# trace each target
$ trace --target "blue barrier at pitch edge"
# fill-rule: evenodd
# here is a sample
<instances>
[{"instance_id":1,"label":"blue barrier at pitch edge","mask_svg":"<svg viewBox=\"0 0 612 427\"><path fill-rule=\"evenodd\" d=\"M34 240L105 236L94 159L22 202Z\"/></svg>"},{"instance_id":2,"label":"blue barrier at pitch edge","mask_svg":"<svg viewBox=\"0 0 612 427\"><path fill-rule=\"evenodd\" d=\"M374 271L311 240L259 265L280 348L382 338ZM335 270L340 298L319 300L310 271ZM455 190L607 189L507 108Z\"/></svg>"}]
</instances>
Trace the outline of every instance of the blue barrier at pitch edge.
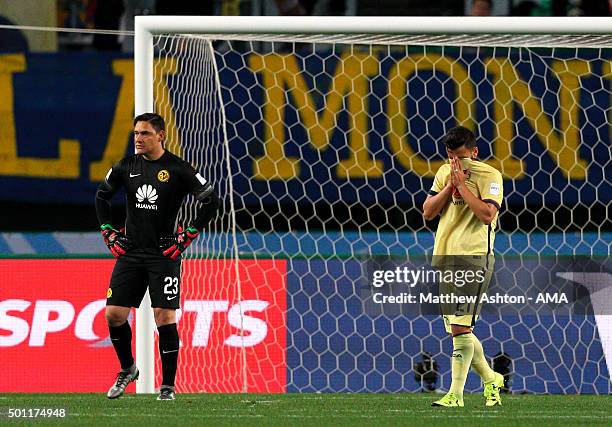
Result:
<instances>
[{"instance_id":1,"label":"blue barrier at pitch edge","mask_svg":"<svg viewBox=\"0 0 612 427\"><path fill-rule=\"evenodd\" d=\"M242 233L236 236L239 253L246 257L256 256L263 257L321 257L328 258L334 256L345 257L367 255L398 255L431 253L433 246L433 234L425 232L413 233L368 232L286 233L253 233ZM499 231L495 243L496 254L585 255L608 256L611 251L612 233L608 232L599 234L595 232L562 234L558 233L505 234ZM0 233L0 255L45 255L49 256L92 255L107 255L107 251L98 232L78 233L56 232L58 233ZM227 246L233 240L217 234L219 244L218 249L223 253L232 253Z\"/></svg>"}]
</instances>

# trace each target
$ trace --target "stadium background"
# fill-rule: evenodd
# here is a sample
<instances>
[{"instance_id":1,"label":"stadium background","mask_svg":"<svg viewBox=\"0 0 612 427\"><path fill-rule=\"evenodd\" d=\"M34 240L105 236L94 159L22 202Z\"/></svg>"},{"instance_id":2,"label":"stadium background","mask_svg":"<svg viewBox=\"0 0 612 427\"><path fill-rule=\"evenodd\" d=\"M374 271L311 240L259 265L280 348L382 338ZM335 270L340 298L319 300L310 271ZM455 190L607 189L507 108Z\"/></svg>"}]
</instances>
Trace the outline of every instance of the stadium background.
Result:
<instances>
[{"instance_id":1,"label":"stadium background","mask_svg":"<svg viewBox=\"0 0 612 427\"><path fill-rule=\"evenodd\" d=\"M54 357L61 344L72 343L74 351L73 364L105 366L112 363L112 349L106 338L101 312L109 265L108 255L98 235L92 202L96 186L114 160L134 150L129 138L133 105L133 62L131 53L95 51L87 47L69 52L65 50L72 42L64 40L64 50L42 53L9 45L0 56L0 92L6 95L0 113L0 198L2 205L0 244L3 277L0 318L2 354L15 366L37 366L50 373L46 382L34 377L15 390L16 377L6 376L0 385L0 391L103 391L108 385L104 378L65 382L67 366ZM393 391L420 390L410 369L422 350L444 353L441 347L449 347L441 327L432 331L426 322L401 316L381 316L375 323L363 322L356 291L362 271L358 262L321 265L313 256L354 253L359 247L386 250L385 231L374 232L379 225L410 224L416 229L433 231L436 224L423 222L419 210L435 170L385 180L368 178L360 193L341 191L346 178L332 172L326 186L311 186L312 192L324 191L328 199L364 200L373 233L320 233L320 229L335 230L366 213L330 204L317 205L280 204L285 218L297 218L292 211L297 209L306 220L271 222L268 210L260 212L260 200L270 209L280 209L273 201L293 191L290 183L310 178L304 174L287 180L271 177L258 187L261 177L253 176L253 157L264 156L261 146L247 147L230 144L248 181L235 181L237 191L246 208L238 223L254 225L259 233L249 233L240 244L263 255L271 248L284 248L292 274L274 278L274 291L287 293L287 305L283 307L286 336L264 337L278 340L279 353L273 358L275 384L266 386L271 391ZM519 130L518 147L522 142L525 169L534 181L517 176L504 182L514 187L516 199L508 199L495 249L505 253L509 248L534 252L587 253L593 245L597 255L607 255L610 238L610 184L604 159L609 158L609 92L597 91L586 79L579 104L584 110L598 106L583 130L586 137L578 152L589 169L585 177L579 174L569 183L553 178L573 173L548 157L545 142L537 140L525 120ZM503 351L514 357L515 389L530 392L575 393L609 393L608 370L593 319L586 316L561 329L545 324L530 326L516 319L484 318L485 326L495 334L481 336L487 355ZM244 87L236 86L236 92L223 95L235 103L227 109L232 136L250 140L253 127L240 125L240 112L234 107L246 98ZM443 152L434 144L449 116L450 107L437 110L427 158L441 160ZM406 247L432 248L434 235L427 231L416 233L407 228L399 237ZM302 162L308 163L312 154L305 132L297 131L285 155L302 156ZM538 68L521 70L534 93L544 93L547 81L538 79ZM577 341L559 353L538 338ZM335 342L334 331L352 331L361 339ZM315 287L313 283L330 275L335 281L334 287ZM297 121L297 104L287 109L287 126ZM413 123L414 135L426 136L425 123ZM543 109L552 113L556 107L553 100L544 98ZM337 136L329 144L337 150L348 150ZM391 158L382 158L385 173L393 174ZM344 126L351 111L339 112L339 127ZM382 140L368 140L372 151L382 147ZM544 366L534 376L532 360L541 361ZM566 359L586 370L567 370ZM439 359L440 371L448 371L449 360ZM196 350L205 344L183 336ZM478 389L477 379L471 376L467 388ZM493 94L481 93L478 101L485 103ZM237 74L227 73L220 78L228 83ZM597 68L591 81L607 73ZM525 232L504 236L503 230L517 230ZM116 206L116 221L121 222L121 206ZM492 130L481 128L483 142ZM371 358L383 349L388 357ZM263 92L249 94L254 99L262 99ZM306 63L314 72L321 63ZM336 67L338 62L327 61L325 66ZM210 337L230 336L221 331ZM375 86L373 96L383 97ZM597 382L583 381L591 375ZM348 307L337 313L333 307ZM374 121L382 129L388 124ZM281 234L270 235L272 227Z\"/></svg>"}]
</instances>

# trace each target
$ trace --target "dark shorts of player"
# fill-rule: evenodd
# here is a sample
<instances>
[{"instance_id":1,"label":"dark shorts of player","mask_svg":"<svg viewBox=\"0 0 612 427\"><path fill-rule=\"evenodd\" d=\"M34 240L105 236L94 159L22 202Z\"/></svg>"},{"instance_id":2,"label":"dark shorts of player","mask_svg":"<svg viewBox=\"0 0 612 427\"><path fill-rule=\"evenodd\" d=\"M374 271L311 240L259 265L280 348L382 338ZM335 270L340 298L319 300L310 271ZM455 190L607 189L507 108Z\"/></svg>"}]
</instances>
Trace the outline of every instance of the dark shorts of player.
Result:
<instances>
[{"instance_id":1,"label":"dark shorts of player","mask_svg":"<svg viewBox=\"0 0 612 427\"><path fill-rule=\"evenodd\" d=\"M494 259L493 255L483 256L444 256L433 260L436 266L442 273L442 279L439 283L439 296L445 296L448 301L440 303L440 309L443 316L446 331L450 333L452 324L473 328L482 308L481 296L487 292L494 270Z\"/></svg>"},{"instance_id":2,"label":"dark shorts of player","mask_svg":"<svg viewBox=\"0 0 612 427\"><path fill-rule=\"evenodd\" d=\"M167 308L176 309L180 308L181 259L171 260L159 254L153 254L140 251L133 251L118 258L112 273L109 287L107 291L107 305L113 305L127 307L139 307L148 287L152 308Z\"/></svg>"}]
</instances>

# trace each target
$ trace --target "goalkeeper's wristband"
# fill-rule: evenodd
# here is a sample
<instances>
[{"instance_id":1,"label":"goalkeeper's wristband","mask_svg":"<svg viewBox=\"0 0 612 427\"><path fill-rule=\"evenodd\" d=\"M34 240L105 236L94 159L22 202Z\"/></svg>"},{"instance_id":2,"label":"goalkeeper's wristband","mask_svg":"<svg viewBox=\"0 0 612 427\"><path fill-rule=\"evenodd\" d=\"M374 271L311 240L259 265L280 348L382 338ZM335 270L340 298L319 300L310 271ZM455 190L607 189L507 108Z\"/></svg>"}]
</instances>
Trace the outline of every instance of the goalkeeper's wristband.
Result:
<instances>
[{"instance_id":1,"label":"goalkeeper's wristband","mask_svg":"<svg viewBox=\"0 0 612 427\"><path fill-rule=\"evenodd\" d=\"M200 233L200 232L195 226L191 225L185 229L185 233L186 232L193 234L197 234L196 235Z\"/></svg>"}]
</instances>

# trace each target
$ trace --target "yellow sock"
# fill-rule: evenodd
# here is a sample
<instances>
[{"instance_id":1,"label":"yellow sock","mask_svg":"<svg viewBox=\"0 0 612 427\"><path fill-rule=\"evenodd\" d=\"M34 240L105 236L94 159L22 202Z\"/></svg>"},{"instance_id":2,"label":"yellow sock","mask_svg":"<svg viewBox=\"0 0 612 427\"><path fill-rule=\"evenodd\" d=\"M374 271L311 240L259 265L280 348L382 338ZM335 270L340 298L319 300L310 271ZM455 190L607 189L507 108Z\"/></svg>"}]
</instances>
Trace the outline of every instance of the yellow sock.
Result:
<instances>
[{"instance_id":1,"label":"yellow sock","mask_svg":"<svg viewBox=\"0 0 612 427\"><path fill-rule=\"evenodd\" d=\"M494 380L495 376L494 372L489 365L485 357L482 345L476 336L472 333L473 334L469 334L472 340L474 349L472 363L471 361L471 366L474 370L482 379L484 383L486 383Z\"/></svg>"},{"instance_id":2,"label":"yellow sock","mask_svg":"<svg viewBox=\"0 0 612 427\"><path fill-rule=\"evenodd\" d=\"M471 337L473 334L469 333L453 337L453 348L451 369L452 373L452 381L450 389L455 395L461 398L463 397L463 391L474 353L474 344Z\"/></svg>"}]
</instances>

